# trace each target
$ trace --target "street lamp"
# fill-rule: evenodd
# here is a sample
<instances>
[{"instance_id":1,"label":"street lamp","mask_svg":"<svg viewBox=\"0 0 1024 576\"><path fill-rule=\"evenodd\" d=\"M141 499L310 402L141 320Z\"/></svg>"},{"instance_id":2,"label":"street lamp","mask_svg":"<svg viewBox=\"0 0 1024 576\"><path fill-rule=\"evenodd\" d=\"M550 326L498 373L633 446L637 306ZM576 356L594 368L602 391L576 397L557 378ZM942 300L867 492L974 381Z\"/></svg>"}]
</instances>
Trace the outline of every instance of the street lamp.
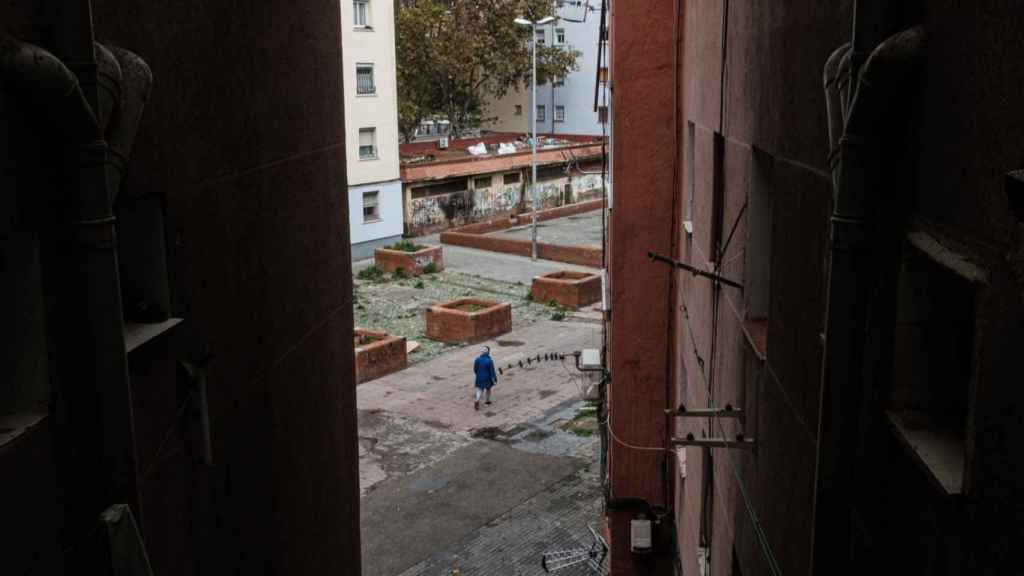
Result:
<instances>
[{"instance_id":1,"label":"street lamp","mask_svg":"<svg viewBox=\"0 0 1024 576\"><path fill-rule=\"evenodd\" d=\"M532 251L532 260L537 261L537 214L539 207L539 200L536 187L537 179L537 129L536 122L537 94L536 71L536 43L537 39L536 30L538 26L543 26L555 21L554 16L547 16L535 22L522 17L514 18L514 24L530 27L532 32L531 46L532 56L532 99L530 108L532 128L531 191L532 202L531 223Z\"/></svg>"}]
</instances>

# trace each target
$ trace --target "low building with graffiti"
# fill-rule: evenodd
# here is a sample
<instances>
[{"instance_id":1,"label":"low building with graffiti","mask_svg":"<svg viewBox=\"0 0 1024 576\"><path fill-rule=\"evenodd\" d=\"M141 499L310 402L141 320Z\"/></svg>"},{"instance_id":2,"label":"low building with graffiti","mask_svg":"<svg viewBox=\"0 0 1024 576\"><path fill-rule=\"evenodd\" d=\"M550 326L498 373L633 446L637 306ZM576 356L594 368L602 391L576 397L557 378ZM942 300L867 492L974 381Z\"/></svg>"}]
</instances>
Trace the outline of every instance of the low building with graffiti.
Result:
<instances>
[{"instance_id":1,"label":"low building with graffiti","mask_svg":"<svg viewBox=\"0 0 1024 576\"><path fill-rule=\"evenodd\" d=\"M414 236L432 233L449 228L530 211L532 204L530 189L532 151L528 137L519 134L493 133L476 138L435 142L417 142L400 145L405 236ZM540 208L550 208L600 198L602 193L602 163L603 145L600 137L563 135L553 136L539 135L537 158L537 187Z\"/></svg>"}]
</instances>

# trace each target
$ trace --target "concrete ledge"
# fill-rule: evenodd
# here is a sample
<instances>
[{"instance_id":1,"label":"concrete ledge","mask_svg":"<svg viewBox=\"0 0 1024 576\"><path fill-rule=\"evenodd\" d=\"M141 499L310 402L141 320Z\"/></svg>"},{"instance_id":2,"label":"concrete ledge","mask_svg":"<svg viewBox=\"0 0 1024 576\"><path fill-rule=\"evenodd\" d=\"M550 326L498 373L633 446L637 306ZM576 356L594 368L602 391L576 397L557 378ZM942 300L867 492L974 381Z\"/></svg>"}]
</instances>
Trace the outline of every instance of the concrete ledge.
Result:
<instances>
[{"instance_id":1,"label":"concrete ledge","mask_svg":"<svg viewBox=\"0 0 1024 576\"><path fill-rule=\"evenodd\" d=\"M391 336L383 332L370 331L356 328L354 332L355 360L356 383L359 384L404 369L407 365L406 339L402 337Z\"/></svg>"},{"instance_id":2,"label":"concrete ledge","mask_svg":"<svg viewBox=\"0 0 1024 576\"><path fill-rule=\"evenodd\" d=\"M511 303L501 303L475 298L463 298L432 306L425 311L426 321L426 334L428 338L438 341L458 344L479 342L511 331Z\"/></svg>"},{"instance_id":3,"label":"concrete ledge","mask_svg":"<svg viewBox=\"0 0 1024 576\"><path fill-rule=\"evenodd\" d=\"M531 257L532 251L531 241L525 240L484 236L490 233L510 228L519 224L531 222L531 211L511 218L507 217L469 225L442 232L440 236L442 244L456 245L465 247ZM602 247L592 246L568 246L544 243L538 243L538 257L542 259L598 268L602 266ZM593 200L537 212L537 221L543 221L603 209L603 200Z\"/></svg>"},{"instance_id":4,"label":"concrete ledge","mask_svg":"<svg viewBox=\"0 0 1024 576\"><path fill-rule=\"evenodd\" d=\"M429 264L433 264L434 270L438 272L444 269L442 246L426 246L414 252L409 252L391 249L386 247L377 248L374 252L374 257L376 266L386 272L393 273L400 268L409 276L419 276Z\"/></svg>"},{"instance_id":5,"label":"concrete ledge","mask_svg":"<svg viewBox=\"0 0 1024 576\"><path fill-rule=\"evenodd\" d=\"M531 288L531 295L534 301L541 303L548 303L552 300L565 307L573 309L578 309L601 300L601 280L599 275L585 272L567 271L558 271L534 277Z\"/></svg>"}]
</instances>

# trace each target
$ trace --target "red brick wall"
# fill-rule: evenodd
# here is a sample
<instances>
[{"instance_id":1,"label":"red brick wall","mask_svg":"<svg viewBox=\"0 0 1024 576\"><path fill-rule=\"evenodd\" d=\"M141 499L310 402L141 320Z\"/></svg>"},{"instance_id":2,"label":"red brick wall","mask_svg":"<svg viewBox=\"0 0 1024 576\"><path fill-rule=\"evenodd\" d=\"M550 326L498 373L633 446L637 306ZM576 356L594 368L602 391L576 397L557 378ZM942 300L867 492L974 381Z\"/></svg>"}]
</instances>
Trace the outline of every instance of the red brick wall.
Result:
<instances>
[{"instance_id":1,"label":"red brick wall","mask_svg":"<svg viewBox=\"0 0 1024 576\"><path fill-rule=\"evenodd\" d=\"M601 279L599 275L590 274L578 279L557 277L561 272L547 274L534 278L531 287L531 295L534 301L541 303L547 303L553 300L565 307L576 309L592 304L601 300Z\"/></svg>"},{"instance_id":2,"label":"red brick wall","mask_svg":"<svg viewBox=\"0 0 1024 576\"><path fill-rule=\"evenodd\" d=\"M668 421L663 410L671 404L668 389L672 304L668 267L647 260L648 251L673 255L674 226L674 108L677 94L674 75L677 1L653 0L644 2L614 2L611 6L610 74L615 87L613 103L612 179L615 191L610 217L608 244L611 318L609 329L608 367L613 378L609 388L609 453L611 568L613 575L671 574L670 523L663 523L656 533L659 540L653 559L635 555L629 551L629 519L645 508L632 503L641 500L652 506L670 506L666 469L666 447Z\"/></svg>"},{"instance_id":3,"label":"red brick wall","mask_svg":"<svg viewBox=\"0 0 1024 576\"><path fill-rule=\"evenodd\" d=\"M427 338L450 343L469 343L483 341L511 330L512 313L511 304L472 299L460 299L448 303L432 306L425 311ZM473 313L451 308L462 303L474 303L489 307Z\"/></svg>"},{"instance_id":4,"label":"red brick wall","mask_svg":"<svg viewBox=\"0 0 1024 576\"><path fill-rule=\"evenodd\" d=\"M393 273L400 268L408 275L415 276L422 274L424 269L428 264L432 263L436 272L444 269L443 250L441 246L432 246L414 253L382 248L376 249L374 253L375 265L386 272Z\"/></svg>"},{"instance_id":5,"label":"red brick wall","mask_svg":"<svg viewBox=\"0 0 1024 576\"><path fill-rule=\"evenodd\" d=\"M368 335L377 339L369 343L356 346L355 361L356 384L360 384L403 369L407 366L406 338L391 336L384 333L361 330L355 330L356 337L363 335Z\"/></svg>"}]
</instances>

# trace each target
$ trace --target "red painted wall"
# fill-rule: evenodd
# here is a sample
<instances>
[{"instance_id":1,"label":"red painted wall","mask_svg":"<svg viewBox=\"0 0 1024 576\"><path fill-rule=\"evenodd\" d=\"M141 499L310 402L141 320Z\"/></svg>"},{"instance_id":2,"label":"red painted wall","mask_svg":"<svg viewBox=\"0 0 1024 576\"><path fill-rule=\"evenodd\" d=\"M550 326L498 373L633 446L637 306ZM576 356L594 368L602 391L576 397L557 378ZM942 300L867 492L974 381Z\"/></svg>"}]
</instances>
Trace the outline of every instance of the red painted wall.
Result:
<instances>
[{"instance_id":1,"label":"red painted wall","mask_svg":"<svg viewBox=\"0 0 1024 576\"><path fill-rule=\"evenodd\" d=\"M667 439L665 408L670 405L669 393L672 299L669 268L647 260L646 253L674 254L675 222L674 198L675 140L675 49L677 6L673 0L658 0L646 2L614 2L610 14L610 56L613 103L612 178L615 194L610 217L608 246L611 317L609 324L608 365L612 377L608 390L609 411L609 452L611 567L613 574L670 574L671 523L663 523L656 534L659 544L653 557L634 556L629 550L629 520L644 507L629 504L637 498L652 506L669 507L669 492L664 471L668 465L665 451L634 448L665 447Z\"/></svg>"}]
</instances>

